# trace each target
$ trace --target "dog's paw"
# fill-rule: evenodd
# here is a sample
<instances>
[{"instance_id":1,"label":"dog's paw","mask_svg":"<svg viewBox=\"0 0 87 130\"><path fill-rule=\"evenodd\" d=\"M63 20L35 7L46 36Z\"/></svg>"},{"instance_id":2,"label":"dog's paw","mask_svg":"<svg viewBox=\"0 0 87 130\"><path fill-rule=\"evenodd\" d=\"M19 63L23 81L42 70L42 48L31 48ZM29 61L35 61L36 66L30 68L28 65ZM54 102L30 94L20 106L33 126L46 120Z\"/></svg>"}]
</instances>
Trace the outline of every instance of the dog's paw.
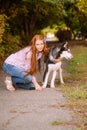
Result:
<instances>
[{"instance_id":1,"label":"dog's paw","mask_svg":"<svg viewBox=\"0 0 87 130\"><path fill-rule=\"evenodd\" d=\"M55 88L55 86L53 85L51 86L49 87L51 88Z\"/></svg>"},{"instance_id":2,"label":"dog's paw","mask_svg":"<svg viewBox=\"0 0 87 130\"><path fill-rule=\"evenodd\" d=\"M46 86L42 85L42 88L46 88Z\"/></svg>"}]
</instances>

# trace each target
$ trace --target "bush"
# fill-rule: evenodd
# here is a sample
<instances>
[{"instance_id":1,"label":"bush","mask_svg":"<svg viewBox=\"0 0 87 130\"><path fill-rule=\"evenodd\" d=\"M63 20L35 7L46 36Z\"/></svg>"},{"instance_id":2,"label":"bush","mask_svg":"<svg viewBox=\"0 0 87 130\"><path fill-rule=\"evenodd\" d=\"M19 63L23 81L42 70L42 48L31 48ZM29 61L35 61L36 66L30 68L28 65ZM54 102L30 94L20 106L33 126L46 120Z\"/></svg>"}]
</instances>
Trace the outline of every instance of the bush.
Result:
<instances>
[{"instance_id":1,"label":"bush","mask_svg":"<svg viewBox=\"0 0 87 130\"><path fill-rule=\"evenodd\" d=\"M1 60L0 65L6 57L12 53L13 53L19 50L20 48L21 50L22 45L20 36L16 35L17 36L14 36L10 34L4 34L3 39L3 41L1 45L0 46L0 62Z\"/></svg>"}]
</instances>

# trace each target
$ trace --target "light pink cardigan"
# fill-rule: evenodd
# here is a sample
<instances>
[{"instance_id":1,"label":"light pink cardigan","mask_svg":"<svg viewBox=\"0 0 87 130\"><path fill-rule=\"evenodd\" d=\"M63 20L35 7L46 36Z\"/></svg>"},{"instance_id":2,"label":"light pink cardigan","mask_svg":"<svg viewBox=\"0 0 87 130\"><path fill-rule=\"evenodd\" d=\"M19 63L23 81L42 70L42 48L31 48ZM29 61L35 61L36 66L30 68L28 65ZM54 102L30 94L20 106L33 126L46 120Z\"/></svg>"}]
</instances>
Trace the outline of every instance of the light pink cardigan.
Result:
<instances>
[{"instance_id":1,"label":"light pink cardigan","mask_svg":"<svg viewBox=\"0 0 87 130\"><path fill-rule=\"evenodd\" d=\"M25 71L27 71L28 69L28 72L31 67L31 53L32 55L31 47L29 46L15 53L10 55L5 61L5 63L7 63L15 66L19 68L21 68ZM41 52L37 55L36 56L36 60L40 59L42 56L42 52Z\"/></svg>"}]
</instances>

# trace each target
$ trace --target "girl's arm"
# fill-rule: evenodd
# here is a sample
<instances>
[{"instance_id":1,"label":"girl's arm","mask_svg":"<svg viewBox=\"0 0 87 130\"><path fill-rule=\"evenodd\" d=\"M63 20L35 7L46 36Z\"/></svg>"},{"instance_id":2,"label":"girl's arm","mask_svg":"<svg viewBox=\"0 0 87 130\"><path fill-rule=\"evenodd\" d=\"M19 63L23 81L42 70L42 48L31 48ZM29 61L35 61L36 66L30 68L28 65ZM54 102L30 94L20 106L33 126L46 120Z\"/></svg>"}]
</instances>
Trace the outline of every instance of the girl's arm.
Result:
<instances>
[{"instance_id":1,"label":"girl's arm","mask_svg":"<svg viewBox=\"0 0 87 130\"><path fill-rule=\"evenodd\" d=\"M54 62L59 62L63 60L63 58L59 58L57 59L53 59Z\"/></svg>"},{"instance_id":2,"label":"girl's arm","mask_svg":"<svg viewBox=\"0 0 87 130\"><path fill-rule=\"evenodd\" d=\"M51 54L50 57L49 57L51 61L55 62L59 62L63 60L63 58L59 58L55 59Z\"/></svg>"},{"instance_id":3,"label":"girl's arm","mask_svg":"<svg viewBox=\"0 0 87 130\"><path fill-rule=\"evenodd\" d=\"M42 89L42 88L38 83L36 80L36 79L33 75L32 80L32 81L34 85L36 90L41 91Z\"/></svg>"}]
</instances>

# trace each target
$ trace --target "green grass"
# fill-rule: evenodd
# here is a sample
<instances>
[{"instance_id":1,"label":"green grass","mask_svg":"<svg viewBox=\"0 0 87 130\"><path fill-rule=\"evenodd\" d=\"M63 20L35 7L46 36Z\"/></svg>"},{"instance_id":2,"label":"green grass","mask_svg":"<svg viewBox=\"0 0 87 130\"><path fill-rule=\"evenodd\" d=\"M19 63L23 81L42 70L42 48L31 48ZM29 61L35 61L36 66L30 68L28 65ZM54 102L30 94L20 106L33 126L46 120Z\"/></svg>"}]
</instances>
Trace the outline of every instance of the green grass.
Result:
<instances>
[{"instance_id":1,"label":"green grass","mask_svg":"<svg viewBox=\"0 0 87 130\"><path fill-rule=\"evenodd\" d=\"M69 64L67 68L65 69L69 72L67 73L70 73L70 75L73 79L77 79L79 77L83 78L82 77L81 75L85 73L87 73L87 48L82 46L78 47L72 48L72 52L74 56L73 60L69 61L68 64Z\"/></svg>"},{"instance_id":2,"label":"green grass","mask_svg":"<svg viewBox=\"0 0 87 130\"><path fill-rule=\"evenodd\" d=\"M63 122L58 120L56 120L52 122L52 125L59 125L63 124Z\"/></svg>"},{"instance_id":3,"label":"green grass","mask_svg":"<svg viewBox=\"0 0 87 130\"><path fill-rule=\"evenodd\" d=\"M76 86L76 88L73 88L73 89L74 90L69 92L71 93L68 93L68 97L74 98L77 99L87 99L87 93L84 88L83 86L78 86L80 85ZM71 89L71 90L72 90L72 89Z\"/></svg>"},{"instance_id":4,"label":"green grass","mask_svg":"<svg viewBox=\"0 0 87 130\"><path fill-rule=\"evenodd\" d=\"M72 48L71 49L72 53L74 56L73 60L72 60L68 62L68 66L65 68L67 72L67 76L65 77L65 81L66 85L61 85L61 89L65 94L69 100L67 104L66 105L66 106L72 108L70 109L74 109L75 115L76 113L77 119L80 115L82 121L81 125L78 129L78 130L82 129L80 130L86 130L87 128L87 47L81 46L76 46ZM85 119L86 117L86 121Z\"/></svg>"}]
</instances>

